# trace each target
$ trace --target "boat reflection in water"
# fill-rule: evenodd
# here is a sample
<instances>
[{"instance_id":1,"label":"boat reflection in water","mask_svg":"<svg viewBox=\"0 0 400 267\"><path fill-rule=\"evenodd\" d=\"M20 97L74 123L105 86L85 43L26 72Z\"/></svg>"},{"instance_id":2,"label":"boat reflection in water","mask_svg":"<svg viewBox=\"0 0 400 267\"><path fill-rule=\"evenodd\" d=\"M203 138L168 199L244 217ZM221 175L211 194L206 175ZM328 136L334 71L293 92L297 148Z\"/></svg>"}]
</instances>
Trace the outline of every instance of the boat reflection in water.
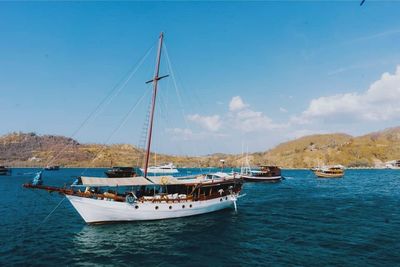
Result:
<instances>
[{"instance_id":1,"label":"boat reflection in water","mask_svg":"<svg viewBox=\"0 0 400 267\"><path fill-rule=\"evenodd\" d=\"M224 210L219 212L207 214L200 217L177 218L172 221L168 220L150 221L131 223L126 223L99 225L95 227L86 225L77 233L73 235L73 242L70 248L77 257L84 255L83 259L89 259L89 265L96 264L102 264L106 258L113 265L126 265L127 261L131 260L133 264L139 262L144 266L168 265L172 265L176 266L177 261L182 265L203 266L205 259L200 256L193 257L193 251L197 251L201 250L202 254L206 253L212 254L216 247L221 247L226 246L226 239L229 238L234 241L237 237L233 234L237 231L235 222L237 219L232 210ZM217 258L211 260L215 263L224 260ZM209 244L211 238L213 240L212 245ZM79 263L79 258L73 260Z\"/></svg>"}]
</instances>

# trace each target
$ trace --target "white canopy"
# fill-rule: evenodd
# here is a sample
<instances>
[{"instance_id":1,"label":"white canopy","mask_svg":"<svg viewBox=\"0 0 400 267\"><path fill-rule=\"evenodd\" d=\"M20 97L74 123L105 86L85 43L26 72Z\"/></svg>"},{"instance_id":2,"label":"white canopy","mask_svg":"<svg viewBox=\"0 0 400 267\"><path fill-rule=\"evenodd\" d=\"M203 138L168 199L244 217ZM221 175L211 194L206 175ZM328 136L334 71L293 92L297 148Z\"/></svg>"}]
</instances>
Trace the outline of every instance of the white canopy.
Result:
<instances>
[{"instance_id":1,"label":"white canopy","mask_svg":"<svg viewBox=\"0 0 400 267\"><path fill-rule=\"evenodd\" d=\"M170 185L183 184L187 183L187 181L179 180L176 178L172 176L151 176L147 178L150 179L154 184L165 185Z\"/></svg>"},{"instance_id":2,"label":"white canopy","mask_svg":"<svg viewBox=\"0 0 400 267\"><path fill-rule=\"evenodd\" d=\"M136 186L159 185L171 185L188 184L207 183L211 183L217 180L224 180L232 178L231 176L221 177L217 175L214 179L205 179L205 177L201 175L198 176L186 177L183 179L178 179L172 176L151 176L147 178L147 179L141 176L135 177L108 178L102 177L89 177L81 176L82 186L91 186L96 187L107 186L111 187L124 186Z\"/></svg>"},{"instance_id":3,"label":"white canopy","mask_svg":"<svg viewBox=\"0 0 400 267\"><path fill-rule=\"evenodd\" d=\"M153 183L143 177L133 177L115 178L93 177L86 177L82 176L81 179L82 181L82 185L87 186L109 186L113 187L120 186L141 186L152 185Z\"/></svg>"}]
</instances>

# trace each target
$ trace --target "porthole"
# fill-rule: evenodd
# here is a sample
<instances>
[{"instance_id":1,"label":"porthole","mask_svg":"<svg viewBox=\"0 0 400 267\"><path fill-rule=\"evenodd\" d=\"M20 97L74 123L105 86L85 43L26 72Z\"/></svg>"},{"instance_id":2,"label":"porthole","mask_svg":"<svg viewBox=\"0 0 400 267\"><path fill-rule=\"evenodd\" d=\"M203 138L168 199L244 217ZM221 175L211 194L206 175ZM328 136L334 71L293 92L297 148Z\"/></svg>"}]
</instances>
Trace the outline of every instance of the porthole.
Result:
<instances>
[{"instance_id":1,"label":"porthole","mask_svg":"<svg viewBox=\"0 0 400 267\"><path fill-rule=\"evenodd\" d=\"M224 199L220 198L220 202L224 201L222 200Z\"/></svg>"},{"instance_id":2,"label":"porthole","mask_svg":"<svg viewBox=\"0 0 400 267\"><path fill-rule=\"evenodd\" d=\"M190 204L189 207L192 208L192 204Z\"/></svg>"},{"instance_id":3,"label":"porthole","mask_svg":"<svg viewBox=\"0 0 400 267\"><path fill-rule=\"evenodd\" d=\"M228 197L225 197L225 200L228 200Z\"/></svg>"},{"instance_id":4,"label":"porthole","mask_svg":"<svg viewBox=\"0 0 400 267\"><path fill-rule=\"evenodd\" d=\"M172 209L172 206L169 206L169 209Z\"/></svg>"},{"instance_id":5,"label":"porthole","mask_svg":"<svg viewBox=\"0 0 400 267\"><path fill-rule=\"evenodd\" d=\"M137 205L136 204L135 209L138 209L140 207Z\"/></svg>"},{"instance_id":6,"label":"porthole","mask_svg":"<svg viewBox=\"0 0 400 267\"><path fill-rule=\"evenodd\" d=\"M155 208L157 211L159 207L157 206L155 206Z\"/></svg>"},{"instance_id":7,"label":"porthole","mask_svg":"<svg viewBox=\"0 0 400 267\"><path fill-rule=\"evenodd\" d=\"M185 207L185 205L182 205L183 210Z\"/></svg>"}]
</instances>

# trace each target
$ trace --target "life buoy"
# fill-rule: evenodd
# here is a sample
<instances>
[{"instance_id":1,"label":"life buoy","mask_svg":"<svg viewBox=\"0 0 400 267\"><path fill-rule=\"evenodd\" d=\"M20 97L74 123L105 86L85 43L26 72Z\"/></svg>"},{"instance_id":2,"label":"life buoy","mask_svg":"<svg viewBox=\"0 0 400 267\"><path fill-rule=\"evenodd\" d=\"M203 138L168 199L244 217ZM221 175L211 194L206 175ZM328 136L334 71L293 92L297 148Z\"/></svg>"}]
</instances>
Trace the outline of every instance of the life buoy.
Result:
<instances>
[{"instance_id":1,"label":"life buoy","mask_svg":"<svg viewBox=\"0 0 400 267\"><path fill-rule=\"evenodd\" d=\"M131 193L127 195L126 198L126 202L130 204L136 203L137 198Z\"/></svg>"},{"instance_id":2,"label":"life buoy","mask_svg":"<svg viewBox=\"0 0 400 267\"><path fill-rule=\"evenodd\" d=\"M165 176L161 177L161 178L160 182L161 180L161 184L165 185L168 184L169 180L170 179L166 176Z\"/></svg>"}]
</instances>

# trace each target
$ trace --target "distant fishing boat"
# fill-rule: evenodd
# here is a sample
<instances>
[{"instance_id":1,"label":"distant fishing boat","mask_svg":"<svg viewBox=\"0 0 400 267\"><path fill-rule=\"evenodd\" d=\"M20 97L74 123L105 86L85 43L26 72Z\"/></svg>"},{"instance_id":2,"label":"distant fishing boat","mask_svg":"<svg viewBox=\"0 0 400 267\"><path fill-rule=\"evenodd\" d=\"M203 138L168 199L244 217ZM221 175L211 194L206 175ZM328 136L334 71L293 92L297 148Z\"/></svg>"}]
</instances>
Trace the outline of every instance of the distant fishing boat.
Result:
<instances>
[{"instance_id":1,"label":"distant fishing boat","mask_svg":"<svg viewBox=\"0 0 400 267\"><path fill-rule=\"evenodd\" d=\"M110 169L105 172L106 176L110 178L121 177L134 177L136 176L136 172L134 167L112 167L112 169Z\"/></svg>"},{"instance_id":2,"label":"distant fishing boat","mask_svg":"<svg viewBox=\"0 0 400 267\"><path fill-rule=\"evenodd\" d=\"M341 165L335 165L333 166L326 166L322 167L314 168L312 170L315 175L320 178L342 178L344 175L344 167Z\"/></svg>"},{"instance_id":3,"label":"distant fishing boat","mask_svg":"<svg viewBox=\"0 0 400 267\"><path fill-rule=\"evenodd\" d=\"M197 215L234 207L236 211L236 202L239 197L242 188L243 180L234 176L218 175L214 177L204 176L184 180L169 176L148 176L150 151L158 85L158 81L166 76L159 76L160 63L163 40L162 32L159 39L156 68L153 79L148 82L153 82L153 90L147 135L147 146L143 176L116 178L92 177L79 177L75 183L68 188L47 186L33 183L24 184L25 188L45 190L49 192L58 192L66 197L81 216L86 223L95 223L125 221L152 220L174 218Z\"/></svg>"},{"instance_id":4,"label":"distant fishing boat","mask_svg":"<svg viewBox=\"0 0 400 267\"><path fill-rule=\"evenodd\" d=\"M278 182L282 180L281 172L280 168L276 166L266 165L262 165L258 167L260 168L254 169L249 168L251 167L245 167L241 169L241 177L245 180L243 181L256 182Z\"/></svg>"},{"instance_id":5,"label":"distant fishing boat","mask_svg":"<svg viewBox=\"0 0 400 267\"><path fill-rule=\"evenodd\" d=\"M12 171L11 168L6 167L4 166L0 166L0 175L3 176L7 176L11 175Z\"/></svg>"},{"instance_id":6,"label":"distant fishing boat","mask_svg":"<svg viewBox=\"0 0 400 267\"><path fill-rule=\"evenodd\" d=\"M390 161L386 163L385 167L388 169L400 169L400 160L392 160L394 161Z\"/></svg>"},{"instance_id":7,"label":"distant fishing boat","mask_svg":"<svg viewBox=\"0 0 400 267\"><path fill-rule=\"evenodd\" d=\"M147 168L147 173L158 174L174 174L179 173L179 172L175 166L174 167L173 163L167 163L165 164L164 164L156 166L151 166ZM142 167L141 171L144 172L144 170Z\"/></svg>"},{"instance_id":8,"label":"distant fishing boat","mask_svg":"<svg viewBox=\"0 0 400 267\"><path fill-rule=\"evenodd\" d=\"M60 169L60 166L56 165L51 165L53 166L46 166L44 169L48 171L55 171Z\"/></svg>"}]
</instances>

